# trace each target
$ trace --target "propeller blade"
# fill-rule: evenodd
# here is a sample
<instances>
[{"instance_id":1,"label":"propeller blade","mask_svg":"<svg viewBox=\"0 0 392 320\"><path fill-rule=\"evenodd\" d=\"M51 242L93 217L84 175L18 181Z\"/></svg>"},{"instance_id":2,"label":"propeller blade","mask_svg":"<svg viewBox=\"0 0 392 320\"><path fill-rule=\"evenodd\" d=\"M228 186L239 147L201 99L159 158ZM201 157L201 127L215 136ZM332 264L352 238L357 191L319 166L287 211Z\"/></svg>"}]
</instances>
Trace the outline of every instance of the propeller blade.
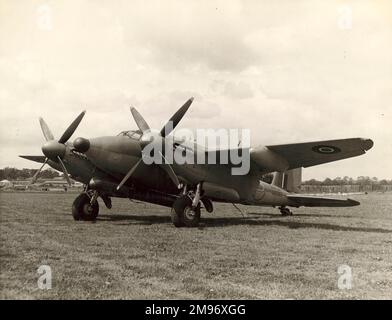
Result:
<instances>
[{"instance_id":1,"label":"propeller blade","mask_svg":"<svg viewBox=\"0 0 392 320\"><path fill-rule=\"evenodd\" d=\"M58 142L63 144L68 141L75 131L83 118L86 112L87 111L83 111L71 124L66 130L61 137Z\"/></svg>"},{"instance_id":2,"label":"propeller blade","mask_svg":"<svg viewBox=\"0 0 392 320\"><path fill-rule=\"evenodd\" d=\"M159 165L169 176L172 181L177 187L179 190L181 187L181 185L176 174L175 173L172 167L167 161L163 154L160 152L159 152L161 156L164 161L165 162Z\"/></svg>"},{"instance_id":3,"label":"propeller blade","mask_svg":"<svg viewBox=\"0 0 392 320\"><path fill-rule=\"evenodd\" d=\"M117 187L116 189L119 190L131 176L133 173L137 168L141 162L142 160L142 158L140 158L136 164L131 168L127 174L120 183Z\"/></svg>"},{"instance_id":4,"label":"propeller blade","mask_svg":"<svg viewBox=\"0 0 392 320\"><path fill-rule=\"evenodd\" d=\"M30 185L35 183L37 179L39 174L43 168L46 164L48 160L48 158L46 158L43 164L40 168L34 175L30 183Z\"/></svg>"},{"instance_id":5,"label":"propeller blade","mask_svg":"<svg viewBox=\"0 0 392 320\"><path fill-rule=\"evenodd\" d=\"M67 181L68 185L71 186L71 181L68 175L68 172L63 162L59 156L57 156L57 158L63 170L63 172L64 176Z\"/></svg>"},{"instance_id":6,"label":"propeller blade","mask_svg":"<svg viewBox=\"0 0 392 320\"><path fill-rule=\"evenodd\" d=\"M162 137L164 137L170 134L172 130L176 127L183 117L189 108L192 103L194 99L192 96L170 119L167 124L163 127L160 133Z\"/></svg>"},{"instance_id":7,"label":"propeller blade","mask_svg":"<svg viewBox=\"0 0 392 320\"><path fill-rule=\"evenodd\" d=\"M138 111L133 107L130 108L132 109L130 109L134 119L138 127L143 133L146 131L150 130L150 128L146 121L144 119Z\"/></svg>"},{"instance_id":8,"label":"propeller blade","mask_svg":"<svg viewBox=\"0 0 392 320\"><path fill-rule=\"evenodd\" d=\"M40 116L39 120L42 131L44 136L47 141L52 140L54 140L54 137L45 121Z\"/></svg>"}]
</instances>

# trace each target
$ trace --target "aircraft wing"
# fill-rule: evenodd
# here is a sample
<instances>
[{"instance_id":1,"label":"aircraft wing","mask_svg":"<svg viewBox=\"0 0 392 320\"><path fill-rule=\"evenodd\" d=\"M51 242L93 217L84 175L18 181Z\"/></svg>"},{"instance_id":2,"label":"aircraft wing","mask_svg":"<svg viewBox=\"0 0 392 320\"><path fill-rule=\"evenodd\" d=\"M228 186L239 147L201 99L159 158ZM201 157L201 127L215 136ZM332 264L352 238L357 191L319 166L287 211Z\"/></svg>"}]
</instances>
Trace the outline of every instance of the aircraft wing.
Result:
<instances>
[{"instance_id":1,"label":"aircraft wing","mask_svg":"<svg viewBox=\"0 0 392 320\"><path fill-rule=\"evenodd\" d=\"M328 198L311 196L299 195L287 195L287 197L290 201L290 205L297 207L303 206L308 207L343 207L356 206L360 204L359 202L351 199L344 199Z\"/></svg>"},{"instance_id":2,"label":"aircraft wing","mask_svg":"<svg viewBox=\"0 0 392 320\"><path fill-rule=\"evenodd\" d=\"M46 158L45 156L34 156L24 155L20 155L19 157L32 161L40 163L44 163Z\"/></svg>"},{"instance_id":3,"label":"aircraft wing","mask_svg":"<svg viewBox=\"0 0 392 320\"><path fill-rule=\"evenodd\" d=\"M270 170L273 171L283 171L303 167L308 167L361 155L363 154L373 146L373 141L369 139L357 138L350 138L352 139L347 139L320 141L303 143L298 143L268 146L260 148L255 148L251 150L251 159L263 169L264 154L265 155L269 156L272 161L272 168L275 164L279 164L281 168L285 167L285 170Z\"/></svg>"}]
</instances>

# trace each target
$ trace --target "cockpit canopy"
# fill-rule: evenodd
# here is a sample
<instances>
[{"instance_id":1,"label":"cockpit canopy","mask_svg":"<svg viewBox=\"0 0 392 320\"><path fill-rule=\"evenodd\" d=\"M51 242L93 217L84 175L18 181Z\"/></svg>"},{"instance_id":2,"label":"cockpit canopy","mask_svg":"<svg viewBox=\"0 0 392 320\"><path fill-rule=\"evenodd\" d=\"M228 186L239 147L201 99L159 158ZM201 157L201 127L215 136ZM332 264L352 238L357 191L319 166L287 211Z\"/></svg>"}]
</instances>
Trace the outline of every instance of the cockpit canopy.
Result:
<instances>
[{"instance_id":1,"label":"cockpit canopy","mask_svg":"<svg viewBox=\"0 0 392 320\"><path fill-rule=\"evenodd\" d=\"M123 131L118 134L118 136L125 136L130 138L134 140L140 140L141 136L142 136L142 132L139 130L132 130L128 131Z\"/></svg>"},{"instance_id":2,"label":"cockpit canopy","mask_svg":"<svg viewBox=\"0 0 392 320\"><path fill-rule=\"evenodd\" d=\"M131 130L127 131L123 131L121 132L116 136L124 136L129 138L135 140L139 141L143 133L139 130ZM179 139L174 136L174 145L181 145L186 144L186 140L182 139Z\"/></svg>"}]
</instances>

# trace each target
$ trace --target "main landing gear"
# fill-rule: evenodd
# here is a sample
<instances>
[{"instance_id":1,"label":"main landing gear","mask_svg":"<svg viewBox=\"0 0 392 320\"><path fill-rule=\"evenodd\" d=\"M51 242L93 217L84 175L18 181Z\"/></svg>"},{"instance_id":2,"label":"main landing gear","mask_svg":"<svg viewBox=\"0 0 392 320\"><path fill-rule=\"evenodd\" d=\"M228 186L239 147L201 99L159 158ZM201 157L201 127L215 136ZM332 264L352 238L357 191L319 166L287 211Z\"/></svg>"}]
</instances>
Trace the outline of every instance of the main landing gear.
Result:
<instances>
[{"instance_id":1,"label":"main landing gear","mask_svg":"<svg viewBox=\"0 0 392 320\"><path fill-rule=\"evenodd\" d=\"M293 215L292 211L288 208L284 207L281 207L279 208L282 216L289 216Z\"/></svg>"},{"instance_id":2,"label":"main landing gear","mask_svg":"<svg viewBox=\"0 0 392 320\"><path fill-rule=\"evenodd\" d=\"M91 221L95 221L98 215L99 211L99 205L97 200L98 196L98 192L89 190L79 195L74 201L72 207L72 213L74 220Z\"/></svg>"},{"instance_id":3,"label":"main landing gear","mask_svg":"<svg viewBox=\"0 0 392 320\"><path fill-rule=\"evenodd\" d=\"M192 190L188 191L185 185L182 195L174 202L172 210L171 217L174 226L179 227L198 227L200 220L200 211L201 188L201 184L198 184L195 191Z\"/></svg>"}]
</instances>

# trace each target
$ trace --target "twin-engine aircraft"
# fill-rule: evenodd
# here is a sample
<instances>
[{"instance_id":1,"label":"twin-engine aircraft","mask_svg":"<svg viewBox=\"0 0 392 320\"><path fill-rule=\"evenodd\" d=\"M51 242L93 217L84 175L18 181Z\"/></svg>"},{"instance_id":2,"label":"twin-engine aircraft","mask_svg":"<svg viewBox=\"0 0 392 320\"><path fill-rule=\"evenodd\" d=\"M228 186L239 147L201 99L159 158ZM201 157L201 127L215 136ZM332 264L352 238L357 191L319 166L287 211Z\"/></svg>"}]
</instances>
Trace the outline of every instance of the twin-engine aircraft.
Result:
<instances>
[{"instance_id":1,"label":"twin-engine aircraft","mask_svg":"<svg viewBox=\"0 0 392 320\"><path fill-rule=\"evenodd\" d=\"M40 124L46 142L42 147L43 156L20 156L26 159L43 163L32 179L32 184L36 181L41 170L47 164L53 168L63 172L66 180L71 184L69 176L85 185L84 190L74 201L72 207L72 215L75 220L95 220L99 212L98 198L102 199L107 208L112 208L111 197L127 198L172 207L171 220L176 227L198 227L202 208L211 214L213 210L213 202L222 202L247 205L278 207L282 215L291 215L290 207L342 207L359 205L359 202L349 199L337 199L309 196L298 194L301 181L301 172L302 168L362 155L373 146L373 140L358 138L265 146L232 150L249 156L249 171L242 175L232 175L232 169L239 165L230 161L223 163L179 163L167 161L171 151L186 150L195 159L199 156L208 156L212 152L218 153L223 150L209 151L199 145L182 141L176 141L170 133L178 125L193 101L192 97L174 114L160 132L153 132L145 120L135 108L130 109L139 130L124 131L116 136L107 136L88 139L79 137L72 142L68 142L85 115L85 110L76 118L57 141L44 120L40 117ZM146 147L159 146L158 161L151 163L144 161ZM274 173L271 185L261 181L262 174ZM173 139L174 143L171 148L164 147L169 139Z\"/></svg>"}]
</instances>

